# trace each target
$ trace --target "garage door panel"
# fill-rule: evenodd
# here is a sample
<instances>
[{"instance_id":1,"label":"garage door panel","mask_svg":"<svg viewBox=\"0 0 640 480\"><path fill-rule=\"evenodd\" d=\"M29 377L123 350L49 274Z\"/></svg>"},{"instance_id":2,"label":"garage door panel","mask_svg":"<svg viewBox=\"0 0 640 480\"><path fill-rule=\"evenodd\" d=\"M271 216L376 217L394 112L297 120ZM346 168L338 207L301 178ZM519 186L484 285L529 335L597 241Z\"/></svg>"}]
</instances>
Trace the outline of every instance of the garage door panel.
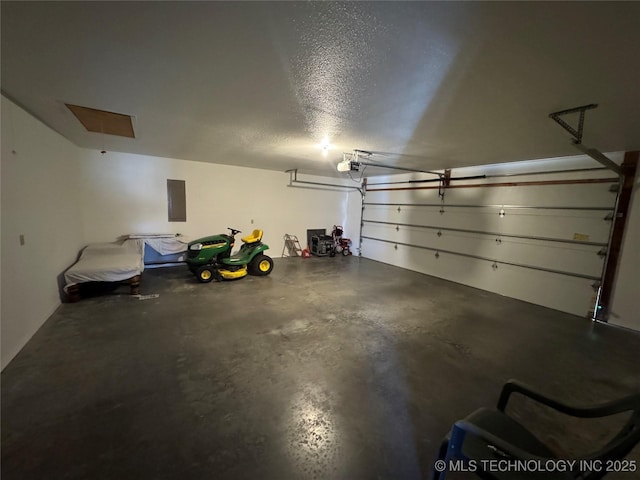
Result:
<instances>
[{"instance_id":1,"label":"garage door panel","mask_svg":"<svg viewBox=\"0 0 640 480\"><path fill-rule=\"evenodd\" d=\"M398 226L416 225L433 228L474 230L480 232L537 237L547 237L568 240L579 238L589 242L607 243L611 221L606 219L608 212L592 211L579 212L573 211L556 211L536 212L505 209L504 216L500 216L500 210L490 211L486 209L449 209L442 213L433 208L405 207L399 212L393 209L373 208L366 206L363 219L367 222L388 222Z\"/></svg>"},{"instance_id":2,"label":"garage door panel","mask_svg":"<svg viewBox=\"0 0 640 480\"><path fill-rule=\"evenodd\" d=\"M449 232L442 232L438 235L439 231L408 227L398 228L388 225L364 223L362 236L384 240L397 244L413 245L443 252L457 252L462 254L485 257L490 260L527 265L554 270L559 270L597 277L601 274L603 266L603 256L599 255L600 247L523 239L513 239L506 237L495 237L465 233Z\"/></svg>"}]
</instances>

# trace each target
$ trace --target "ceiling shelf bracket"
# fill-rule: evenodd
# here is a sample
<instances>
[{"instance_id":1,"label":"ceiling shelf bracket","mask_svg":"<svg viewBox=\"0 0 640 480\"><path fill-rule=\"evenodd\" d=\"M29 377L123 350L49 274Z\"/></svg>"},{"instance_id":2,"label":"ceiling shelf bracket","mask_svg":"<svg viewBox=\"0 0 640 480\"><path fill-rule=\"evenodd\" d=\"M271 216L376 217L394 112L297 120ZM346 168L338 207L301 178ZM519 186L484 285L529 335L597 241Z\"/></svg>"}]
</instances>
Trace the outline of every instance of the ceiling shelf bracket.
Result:
<instances>
[{"instance_id":1,"label":"ceiling shelf bracket","mask_svg":"<svg viewBox=\"0 0 640 480\"><path fill-rule=\"evenodd\" d=\"M622 175L622 168L605 155L596 149L588 147L582 144L583 131L586 111L597 108L598 104L590 104L551 113L548 116L573 136L572 143L574 147L616 173ZM579 114L578 126L575 128L565 121L562 116L575 113Z\"/></svg>"}]
</instances>

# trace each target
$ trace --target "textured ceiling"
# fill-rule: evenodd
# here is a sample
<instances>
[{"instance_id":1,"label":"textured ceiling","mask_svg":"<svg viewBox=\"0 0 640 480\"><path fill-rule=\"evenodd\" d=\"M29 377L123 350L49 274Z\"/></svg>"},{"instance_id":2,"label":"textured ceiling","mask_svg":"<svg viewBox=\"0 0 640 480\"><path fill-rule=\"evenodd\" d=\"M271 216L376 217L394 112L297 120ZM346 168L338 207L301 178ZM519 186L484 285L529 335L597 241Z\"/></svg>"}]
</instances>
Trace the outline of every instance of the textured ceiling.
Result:
<instances>
[{"instance_id":1,"label":"textured ceiling","mask_svg":"<svg viewBox=\"0 0 640 480\"><path fill-rule=\"evenodd\" d=\"M547 117L549 112L595 102L600 107L587 113L584 143L604 151L640 149L640 3L547 3L375 2L371 3L71 2L2 2L2 92L73 142L84 147L279 170L297 168L306 173L333 174L343 151L358 149L389 153L374 156L375 161L414 168L435 169L575 154L567 134ZM135 140L87 132L65 106L65 102L134 116ZM326 136L331 144L326 158L319 145Z\"/></svg>"}]
</instances>

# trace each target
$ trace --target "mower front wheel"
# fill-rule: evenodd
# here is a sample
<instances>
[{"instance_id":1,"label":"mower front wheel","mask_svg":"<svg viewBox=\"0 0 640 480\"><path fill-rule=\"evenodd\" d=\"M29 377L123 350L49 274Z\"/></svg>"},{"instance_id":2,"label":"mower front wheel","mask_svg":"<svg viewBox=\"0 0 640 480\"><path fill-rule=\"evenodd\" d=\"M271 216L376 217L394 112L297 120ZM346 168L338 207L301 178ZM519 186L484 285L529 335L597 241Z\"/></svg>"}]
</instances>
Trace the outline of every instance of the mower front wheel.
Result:
<instances>
[{"instance_id":1,"label":"mower front wheel","mask_svg":"<svg viewBox=\"0 0 640 480\"><path fill-rule=\"evenodd\" d=\"M273 268L273 261L270 257L263 254L258 254L253 258L249 264L249 270L251 274L259 276L264 276L270 274Z\"/></svg>"},{"instance_id":2,"label":"mower front wheel","mask_svg":"<svg viewBox=\"0 0 640 480\"><path fill-rule=\"evenodd\" d=\"M214 268L210 265L206 265L198 268L195 273L197 280L201 283L208 283L212 281L215 277L215 273Z\"/></svg>"}]
</instances>

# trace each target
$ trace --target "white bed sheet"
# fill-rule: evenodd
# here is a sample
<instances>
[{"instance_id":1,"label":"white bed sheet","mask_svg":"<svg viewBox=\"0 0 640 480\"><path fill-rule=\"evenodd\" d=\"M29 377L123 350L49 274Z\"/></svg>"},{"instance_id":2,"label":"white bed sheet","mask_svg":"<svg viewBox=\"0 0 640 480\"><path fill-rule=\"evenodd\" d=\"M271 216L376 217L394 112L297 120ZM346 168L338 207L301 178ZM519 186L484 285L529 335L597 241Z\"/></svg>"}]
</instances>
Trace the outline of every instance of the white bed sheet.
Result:
<instances>
[{"instance_id":1,"label":"white bed sheet","mask_svg":"<svg viewBox=\"0 0 640 480\"><path fill-rule=\"evenodd\" d=\"M96 281L104 281L109 282L126 280L142 273L144 269L143 252L144 241L137 240L120 243L109 243L91 244L84 249L77 263L67 270L64 275L66 284L65 289L75 284Z\"/></svg>"},{"instance_id":2,"label":"white bed sheet","mask_svg":"<svg viewBox=\"0 0 640 480\"><path fill-rule=\"evenodd\" d=\"M182 235L168 234L129 234L127 237L132 240L142 240L161 255L169 255L181 253L187 251L188 244L190 240L188 237Z\"/></svg>"},{"instance_id":3,"label":"white bed sheet","mask_svg":"<svg viewBox=\"0 0 640 480\"><path fill-rule=\"evenodd\" d=\"M161 255L168 255L186 252L189 242L183 237L175 237L171 238L148 238L144 239L145 243L155 250Z\"/></svg>"}]
</instances>

